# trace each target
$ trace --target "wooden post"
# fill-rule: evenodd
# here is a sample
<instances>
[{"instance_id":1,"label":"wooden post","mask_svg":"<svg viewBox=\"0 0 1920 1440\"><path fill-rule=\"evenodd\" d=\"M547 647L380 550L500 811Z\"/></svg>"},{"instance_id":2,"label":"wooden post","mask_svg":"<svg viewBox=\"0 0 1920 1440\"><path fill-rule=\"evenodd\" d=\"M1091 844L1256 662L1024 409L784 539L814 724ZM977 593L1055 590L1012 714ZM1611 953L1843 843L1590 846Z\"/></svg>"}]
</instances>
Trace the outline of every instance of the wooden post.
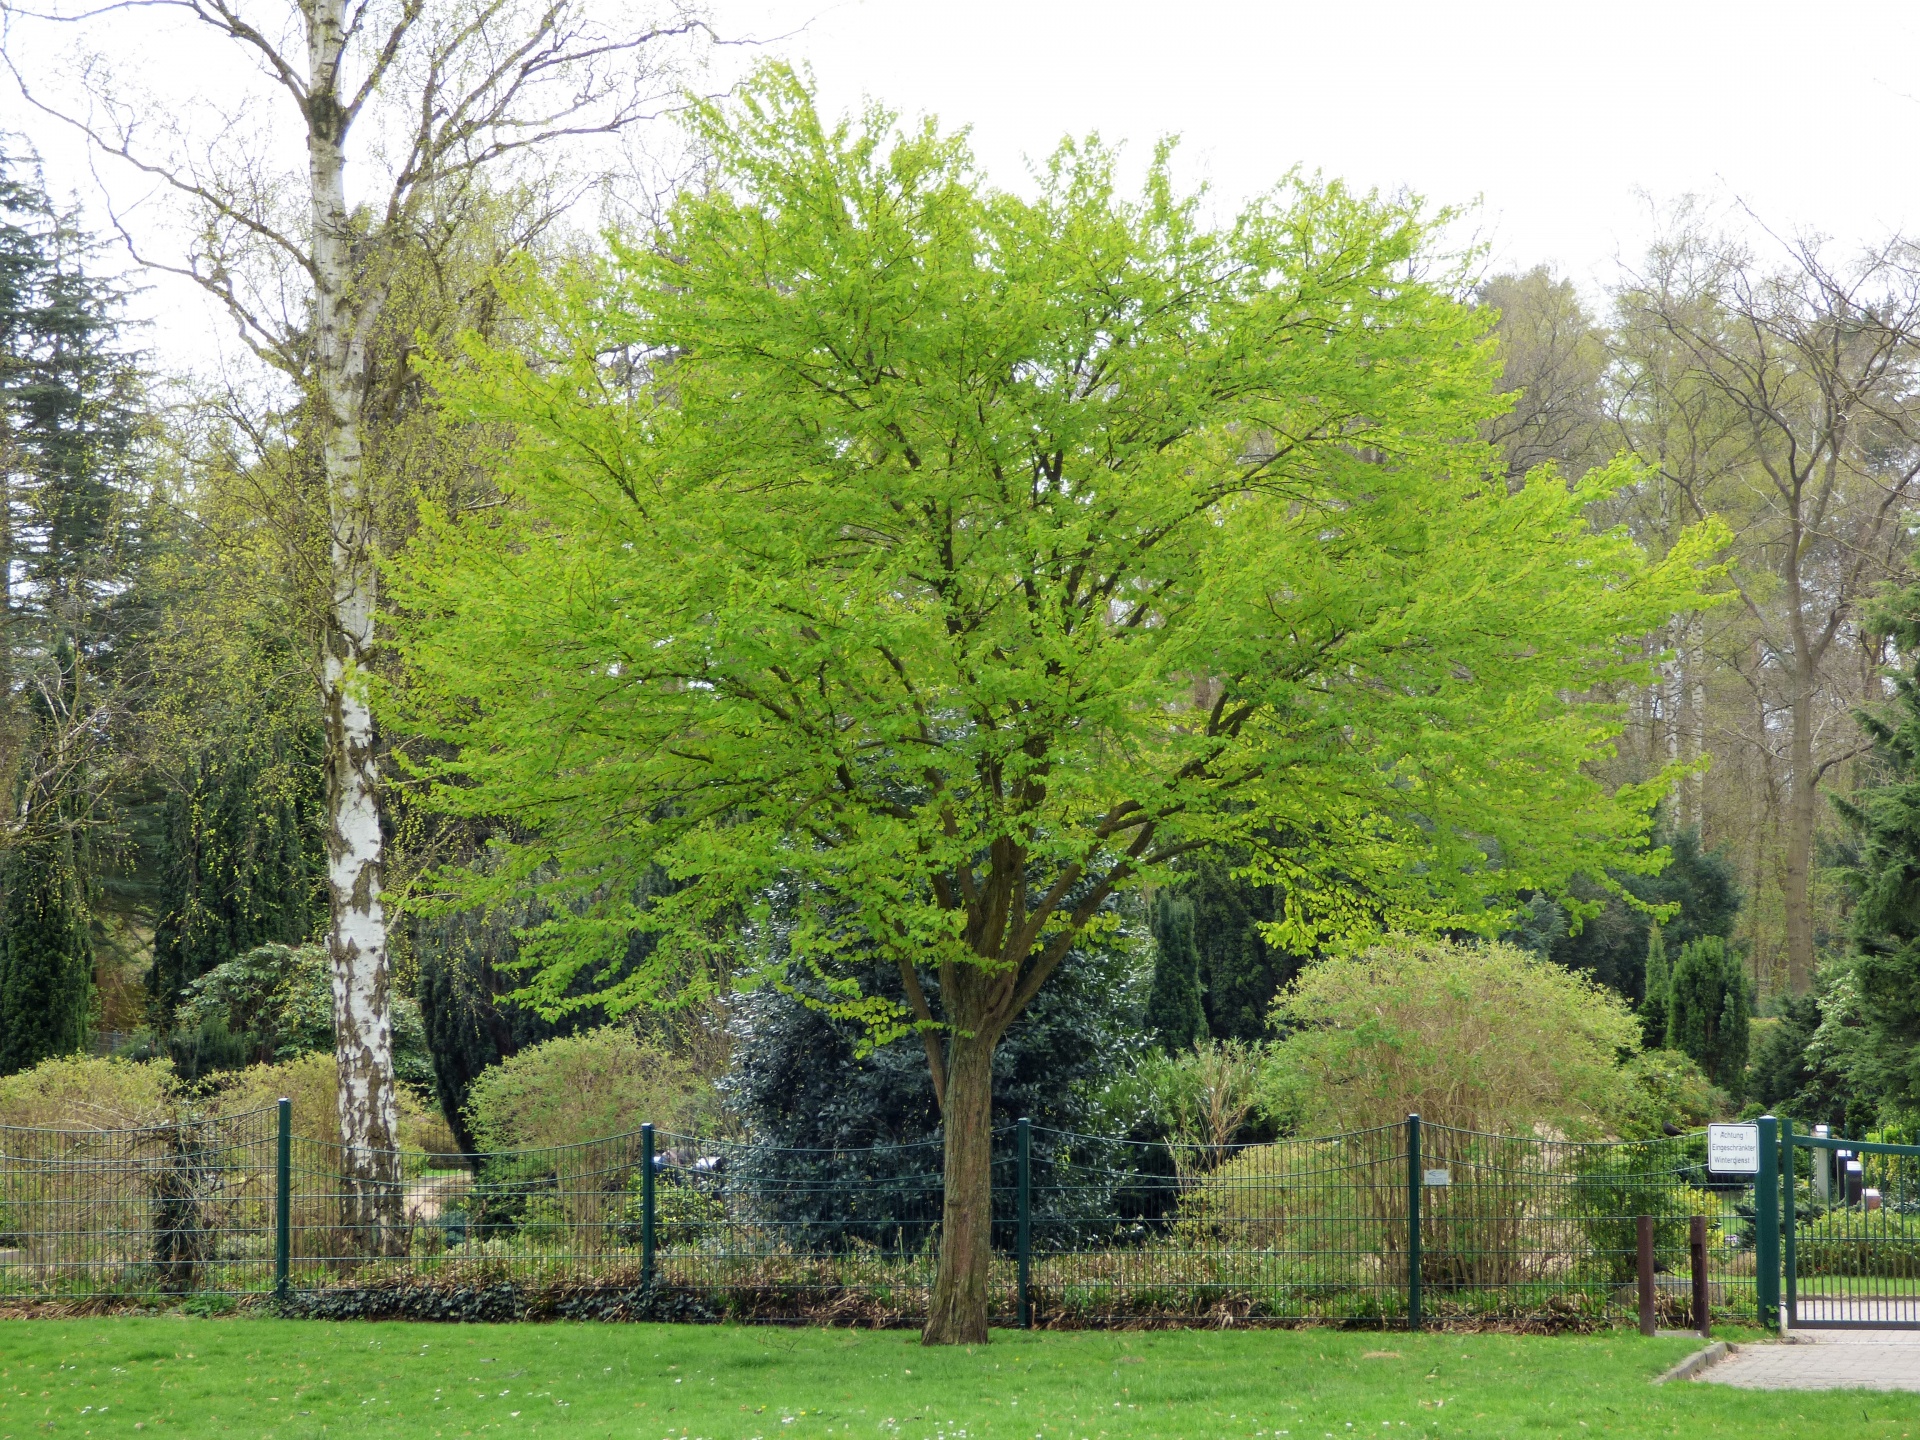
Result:
<instances>
[{"instance_id":1,"label":"wooden post","mask_svg":"<svg viewBox=\"0 0 1920 1440\"><path fill-rule=\"evenodd\" d=\"M1644 1214L1637 1217L1637 1270L1640 1331L1645 1336L1654 1336L1657 1330L1655 1283L1654 1217Z\"/></svg>"},{"instance_id":2,"label":"wooden post","mask_svg":"<svg viewBox=\"0 0 1920 1440\"><path fill-rule=\"evenodd\" d=\"M1695 1215L1691 1217L1689 1241L1692 1290L1693 1320L1701 1335L1706 1338L1711 1337L1710 1290L1707 1263L1707 1221L1704 1215Z\"/></svg>"}]
</instances>

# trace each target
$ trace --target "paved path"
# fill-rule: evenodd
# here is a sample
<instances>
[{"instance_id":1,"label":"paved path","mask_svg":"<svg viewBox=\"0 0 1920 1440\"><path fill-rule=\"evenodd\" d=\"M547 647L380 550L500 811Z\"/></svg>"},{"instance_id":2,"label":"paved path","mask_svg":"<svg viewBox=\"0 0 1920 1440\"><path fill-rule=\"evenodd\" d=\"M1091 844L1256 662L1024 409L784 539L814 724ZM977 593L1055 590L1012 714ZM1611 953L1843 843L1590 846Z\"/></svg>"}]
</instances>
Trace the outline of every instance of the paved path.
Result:
<instances>
[{"instance_id":1,"label":"paved path","mask_svg":"<svg viewBox=\"0 0 1920 1440\"><path fill-rule=\"evenodd\" d=\"M1814 1389L1855 1388L1920 1391L1920 1330L1801 1330L1791 1344L1762 1343L1741 1346L1738 1351L1697 1377L1697 1381L1758 1389Z\"/></svg>"}]
</instances>

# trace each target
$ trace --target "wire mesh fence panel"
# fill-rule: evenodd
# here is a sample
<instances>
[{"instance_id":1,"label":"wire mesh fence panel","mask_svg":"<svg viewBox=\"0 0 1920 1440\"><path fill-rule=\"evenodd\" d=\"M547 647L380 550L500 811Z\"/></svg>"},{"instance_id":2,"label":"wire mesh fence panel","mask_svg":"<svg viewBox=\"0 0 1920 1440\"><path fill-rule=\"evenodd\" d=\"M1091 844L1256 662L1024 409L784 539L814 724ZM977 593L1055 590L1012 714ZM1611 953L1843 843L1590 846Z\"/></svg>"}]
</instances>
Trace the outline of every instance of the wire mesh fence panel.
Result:
<instances>
[{"instance_id":1,"label":"wire mesh fence panel","mask_svg":"<svg viewBox=\"0 0 1920 1440\"><path fill-rule=\"evenodd\" d=\"M673 1136L656 1188L661 1281L732 1317L799 1318L841 1323L905 1323L925 1316L932 1289L944 1192L942 1144L938 1141L841 1149L798 1149L735 1144L700 1150Z\"/></svg>"},{"instance_id":2,"label":"wire mesh fence panel","mask_svg":"<svg viewBox=\"0 0 1920 1440\"><path fill-rule=\"evenodd\" d=\"M1425 1312L1434 1321L1486 1319L1613 1323L1637 1312L1638 1216L1653 1220L1656 1314L1669 1326L1691 1323L1690 1217L1708 1216L1707 1264L1715 1312L1752 1317L1754 1302L1751 1186L1712 1189L1697 1136L1599 1145L1494 1135L1429 1124L1422 1127L1421 1204L1421 1280Z\"/></svg>"},{"instance_id":3,"label":"wire mesh fence panel","mask_svg":"<svg viewBox=\"0 0 1920 1440\"><path fill-rule=\"evenodd\" d=\"M295 1137L292 1145L289 1216L289 1284L296 1291L401 1279L444 1285L557 1285L617 1277L621 1265L638 1254L637 1177L643 1168L637 1133L572 1145L461 1156L409 1151L385 1153L364 1171L380 1178L370 1183L348 1167L348 1151L337 1143Z\"/></svg>"},{"instance_id":4,"label":"wire mesh fence panel","mask_svg":"<svg viewBox=\"0 0 1920 1440\"><path fill-rule=\"evenodd\" d=\"M59 1130L0 1127L0 1299L75 1300L93 1297L265 1293L272 1288L275 1113L267 1109L217 1120L184 1114L169 1123L132 1129Z\"/></svg>"},{"instance_id":5,"label":"wire mesh fence panel","mask_svg":"<svg viewBox=\"0 0 1920 1440\"><path fill-rule=\"evenodd\" d=\"M941 1142L804 1150L643 1131L577 1144L453 1157L399 1151L379 1157L384 1193L353 1177L340 1144L289 1134L284 1231L276 1231L275 1112L122 1131L0 1131L0 1295L263 1294L275 1289L275 1248L284 1244L289 1294L337 1298L363 1292L508 1295L504 1313L614 1313L542 1308L538 1296L627 1295L620 1313L904 1325L925 1315L936 1273L943 1192ZM1755 1313L1753 1188L1716 1185L1705 1169L1702 1137L1592 1145L1488 1135L1428 1123L1240 1146L1163 1144L1016 1126L995 1133L990 1303L995 1322L1053 1326L1204 1323L1389 1325L1493 1320L1599 1324L1635 1313L1636 1217L1653 1217L1660 1313L1669 1324L1689 1319L1688 1220L1707 1215L1711 1298L1722 1318ZM1884 1197L1865 1227L1882 1257L1899 1257L1915 1191L1910 1172L1885 1167Z\"/></svg>"},{"instance_id":6,"label":"wire mesh fence panel","mask_svg":"<svg viewBox=\"0 0 1920 1440\"><path fill-rule=\"evenodd\" d=\"M1051 1150L1045 1169L1036 1161L1032 1186L1031 1301L1036 1324L1049 1325L1194 1322L1391 1321L1405 1314L1406 1201L1404 1131L1390 1127L1320 1139L1290 1140L1245 1147L1145 1144L1035 1129L1034 1151Z\"/></svg>"}]
</instances>

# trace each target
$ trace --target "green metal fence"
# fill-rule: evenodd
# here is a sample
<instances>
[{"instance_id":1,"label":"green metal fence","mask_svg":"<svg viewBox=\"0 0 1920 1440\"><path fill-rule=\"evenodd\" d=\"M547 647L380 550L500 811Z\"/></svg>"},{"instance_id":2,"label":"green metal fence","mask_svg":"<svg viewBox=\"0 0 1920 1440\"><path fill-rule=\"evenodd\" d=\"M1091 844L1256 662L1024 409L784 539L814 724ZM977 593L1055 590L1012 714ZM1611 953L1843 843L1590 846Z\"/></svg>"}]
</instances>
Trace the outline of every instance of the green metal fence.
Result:
<instances>
[{"instance_id":1,"label":"green metal fence","mask_svg":"<svg viewBox=\"0 0 1920 1440\"><path fill-rule=\"evenodd\" d=\"M1920 1146L1843 1139L1817 1135L1789 1135L1783 1153L1793 1156L1782 1176L1782 1212L1785 1218L1786 1304L1791 1324L1798 1328L1920 1328Z\"/></svg>"},{"instance_id":2,"label":"green metal fence","mask_svg":"<svg viewBox=\"0 0 1920 1440\"><path fill-rule=\"evenodd\" d=\"M127 1131L0 1130L0 1301L185 1295L280 1296L305 1313L488 1316L521 1314L641 1315L906 1325L925 1313L934 1275L943 1193L940 1142L826 1150L784 1149L643 1130L585 1144L468 1156L398 1155L386 1213L401 1220L374 1233L360 1226L340 1147L300 1135L285 1102L276 1110ZM1235 1147L1150 1144L1014 1124L995 1135L992 1304L997 1324L1613 1324L1636 1314L1636 1217L1654 1218L1659 1308L1668 1324L1686 1322L1692 1282L1686 1234L1692 1215L1708 1217L1710 1293L1718 1315L1753 1318L1768 1310L1767 1205L1755 1210L1752 1184L1719 1184L1706 1172L1704 1136L1598 1145L1480 1134L1412 1118L1380 1129Z\"/></svg>"},{"instance_id":3,"label":"green metal fence","mask_svg":"<svg viewBox=\"0 0 1920 1440\"><path fill-rule=\"evenodd\" d=\"M264 1293L273 1281L276 1188L273 1158L279 1127L275 1109L270 1108L217 1120L183 1117L171 1124L135 1129L67 1130L0 1128L0 1300L19 1297L75 1299L129 1295L186 1295L200 1293Z\"/></svg>"}]
</instances>

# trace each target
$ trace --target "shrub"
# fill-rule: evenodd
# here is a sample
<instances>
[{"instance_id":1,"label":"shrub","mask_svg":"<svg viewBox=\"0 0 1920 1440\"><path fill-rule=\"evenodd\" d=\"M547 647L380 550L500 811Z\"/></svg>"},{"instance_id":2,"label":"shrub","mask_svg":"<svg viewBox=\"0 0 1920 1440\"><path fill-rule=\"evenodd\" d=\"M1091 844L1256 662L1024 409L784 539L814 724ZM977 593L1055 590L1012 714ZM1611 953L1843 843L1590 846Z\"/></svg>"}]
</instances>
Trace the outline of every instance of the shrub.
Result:
<instances>
[{"instance_id":1,"label":"shrub","mask_svg":"<svg viewBox=\"0 0 1920 1440\"><path fill-rule=\"evenodd\" d=\"M1259 1104L1263 1047L1248 1042L1203 1040L1186 1051L1169 1054L1156 1051L1143 1056L1137 1072L1149 1098L1153 1116L1168 1137L1177 1166L1188 1173L1208 1169L1222 1160Z\"/></svg>"},{"instance_id":2,"label":"shrub","mask_svg":"<svg viewBox=\"0 0 1920 1440\"><path fill-rule=\"evenodd\" d=\"M712 1087L687 1064L656 1046L642 1043L625 1027L611 1026L549 1040L524 1050L481 1073L470 1088L467 1115L476 1142L483 1151L572 1145L627 1133L650 1121L662 1130L695 1131L710 1123L715 1113Z\"/></svg>"},{"instance_id":3,"label":"shrub","mask_svg":"<svg viewBox=\"0 0 1920 1440\"><path fill-rule=\"evenodd\" d=\"M119 1130L164 1124L173 1118L178 1095L177 1076L168 1060L135 1061L77 1057L47 1059L31 1069L0 1078L0 1124L38 1128Z\"/></svg>"},{"instance_id":4,"label":"shrub","mask_svg":"<svg viewBox=\"0 0 1920 1440\"><path fill-rule=\"evenodd\" d=\"M1658 1141L1591 1148L1576 1159L1571 1206L1595 1255L1615 1283L1630 1283L1637 1273L1638 1215L1653 1216L1656 1265L1672 1270L1685 1269L1690 1216L1719 1214L1718 1200L1710 1193L1689 1187L1679 1169L1689 1159L1682 1148Z\"/></svg>"},{"instance_id":5,"label":"shrub","mask_svg":"<svg viewBox=\"0 0 1920 1440\"><path fill-rule=\"evenodd\" d=\"M1293 1109L1305 1125L1323 1133L1393 1124L1414 1111L1443 1124L1490 1133L1532 1133L1541 1126L1574 1135L1603 1131L1623 1108L1629 1088L1618 1058L1639 1048L1639 1024L1621 999L1584 978L1510 945L1401 940L1357 956L1323 959L1309 966L1278 999L1273 1014L1287 1038L1274 1048L1269 1084L1271 1110Z\"/></svg>"},{"instance_id":6,"label":"shrub","mask_svg":"<svg viewBox=\"0 0 1920 1440\"><path fill-rule=\"evenodd\" d=\"M1668 1124L1680 1129L1697 1129L1714 1116L1729 1112L1732 1099L1712 1084L1694 1061L1682 1052L1657 1049L1630 1056L1622 1065L1624 1090L1614 1117L1616 1131L1624 1139L1650 1139L1663 1135Z\"/></svg>"},{"instance_id":7,"label":"shrub","mask_svg":"<svg viewBox=\"0 0 1920 1440\"><path fill-rule=\"evenodd\" d=\"M332 1053L313 1052L273 1065L258 1065L224 1073L216 1082L212 1100L219 1115L232 1116L274 1105L281 1096L290 1099L294 1134L337 1146L340 1142L337 1102L337 1067ZM408 1085L395 1087L401 1148L436 1154L455 1153L458 1148L443 1118Z\"/></svg>"},{"instance_id":8,"label":"shrub","mask_svg":"<svg viewBox=\"0 0 1920 1440\"><path fill-rule=\"evenodd\" d=\"M285 1062L310 1053L331 1054L334 1044L329 960L323 945L264 944L224 961L191 982L175 1011L177 1026L168 1043L193 1075L238 1068L250 1062ZM392 1046L396 1079L424 1093L433 1091L435 1080L420 1003L412 997L397 994L392 1001Z\"/></svg>"}]
</instances>

